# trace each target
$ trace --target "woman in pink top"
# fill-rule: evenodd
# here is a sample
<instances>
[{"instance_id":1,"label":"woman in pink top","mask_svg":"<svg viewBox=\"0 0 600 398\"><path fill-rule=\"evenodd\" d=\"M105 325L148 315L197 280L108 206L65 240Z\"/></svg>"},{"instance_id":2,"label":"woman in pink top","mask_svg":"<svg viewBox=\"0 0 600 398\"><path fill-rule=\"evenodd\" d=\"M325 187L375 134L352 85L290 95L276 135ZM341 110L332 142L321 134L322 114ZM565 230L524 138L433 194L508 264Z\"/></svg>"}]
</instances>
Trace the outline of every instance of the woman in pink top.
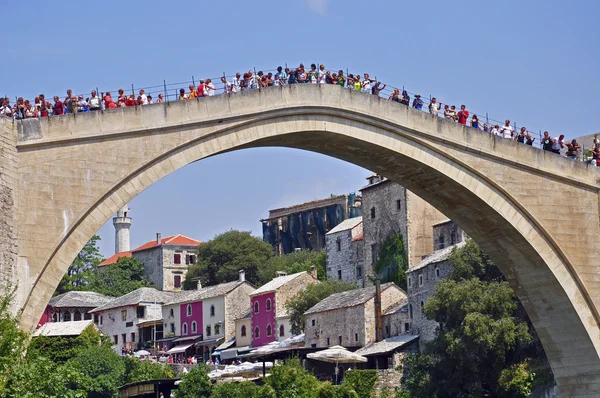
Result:
<instances>
[{"instance_id":1,"label":"woman in pink top","mask_svg":"<svg viewBox=\"0 0 600 398\"><path fill-rule=\"evenodd\" d=\"M113 109L117 108L117 106L114 102L110 93L111 92L107 92L105 96L102 98L104 98L105 106L106 109Z\"/></svg>"}]
</instances>

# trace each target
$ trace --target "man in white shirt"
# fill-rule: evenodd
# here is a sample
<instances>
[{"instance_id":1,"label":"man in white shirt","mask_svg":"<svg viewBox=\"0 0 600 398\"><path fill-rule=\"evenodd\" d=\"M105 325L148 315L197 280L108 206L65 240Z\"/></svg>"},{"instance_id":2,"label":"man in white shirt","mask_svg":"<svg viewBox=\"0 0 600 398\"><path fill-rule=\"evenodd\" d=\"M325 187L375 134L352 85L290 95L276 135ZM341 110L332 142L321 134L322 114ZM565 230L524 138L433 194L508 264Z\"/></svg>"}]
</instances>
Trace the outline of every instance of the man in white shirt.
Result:
<instances>
[{"instance_id":1,"label":"man in white shirt","mask_svg":"<svg viewBox=\"0 0 600 398\"><path fill-rule=\"evenodd\" d=\"M319 69L318 76L318 83L321 84L325 84L326 82L326 78L325 80L326 75L325 70L325 66L322 64L321 64Z\"/></svg>"},{"instance_id":2,"label":"man in white shirt","mask_svg":"<svg viewBox=\"0 0 600 398\"><path fill-rule=\"evenodd\" d=\"M511 139L513 138L513 128L510 124L510 120L506 120L505 123L505 125L501 128L500 133L504 138Z\"/></svg>"},{"instance_id":3,"label":"man in white shirt","mask_svg":"<svg viewBox=\"0 0 600 398\"><path fill-rule=\"evenodd\" d=\"M10 106L10 99L8 98L2 98L0 102L0 116L8 117L12 117L13 114L12 109Z\"/></svg>"},{"instance_id":4,"label":"man in white shirt","mask_svg":"<svg viewBox=\"0 0 600 398\"><path fill-rule=\"evenodd\" d=\"M442 105L442 103L437 103L437 99L434 97L433 97L429 106L429 111L432 115L437 116L440 109Z\"/></svg>"},{"instance_id":5,"label":"man in white shirt","mask_svg":"<svg viewBox=\"0 0 600 398\"><path fill-rule=\"evenodd\" d=\"M148 100L144 90L142 88L139 92L139 96L141 97L141 105L146 105L148 104Z\"/></svg>"},{"instance_id":6,"label":"man in white shirt","mask_svg":"<svg viewBox=\"0 0 600 398\"><path fill-rule=\"evenodd\" d=\"M231 92L236 93L240 92L241 91L240 84L241 74L238 72L234 78L233 78L231 83L232 87L231 88Z\"/></svg>"},{"instance_id":7,"label":"man in white shirt","mask_svg":"<svg viewBox=\"0 0 600 398\"><path fill-rule=\"evenodd\" d=\"M210 96L214 96L216 90L213 84L212 83L211 79L207 79L205 82L205 95Z\"/></svg>"},{"instance_id":8,"label":"man in white shirt","mask_svg":"<svg viewBox=\"0 0 600 398\"><path fill-rule=\"evenodd\" d=\"M564 135L560 135L559 137L554 138L554 141L552 145L552 152L557 153L555 154L560 154L562 148L564 148Z\"/></svg>"},{"instance_id":9,"label":"man in white shirt","mask_svg":"<svg viewBox=\"0 0 600 398\"><path fill-rule=\"evenodd\" d=\"M223 76L222 78L221 76L221 81L224 85L224 94L228 94L232 92L232 83L231 83L228 81L227 81L225 76Z\"/></svg>"},{"instance_id":10,"label":"man in white shirt","mask_svg":"<svg viewBox=\"0 0 600 398\"><path fill-rule=\"evenodd\" d=\"M96 91L92 89L91 93L91 97L89 100L89 106L90 111L96 111L101 110L102 105L102 101L97 95Z\"/></svg>"}]
</instances>

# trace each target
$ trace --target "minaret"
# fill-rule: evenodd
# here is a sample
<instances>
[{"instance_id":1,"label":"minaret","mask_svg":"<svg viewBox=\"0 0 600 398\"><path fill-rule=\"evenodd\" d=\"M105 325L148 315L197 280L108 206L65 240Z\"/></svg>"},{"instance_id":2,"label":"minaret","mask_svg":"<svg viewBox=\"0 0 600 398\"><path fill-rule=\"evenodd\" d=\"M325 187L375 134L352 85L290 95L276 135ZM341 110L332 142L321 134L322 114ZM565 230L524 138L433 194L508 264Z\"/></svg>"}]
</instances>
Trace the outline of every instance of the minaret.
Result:
<instances>
[{"instance_id":1,"label":"minaret","mask_svg":"<svg viewBox=\"0 0 600 398\"><path fill-rule=\"evenodd\" d=\"M129 209L127 204L117 211L117 216L113 220L113 224L115 228L115 253L125 252L130 251L130 234L129 230L131 226L132 219L128 215Z\"/></svg>"}]
</instances>

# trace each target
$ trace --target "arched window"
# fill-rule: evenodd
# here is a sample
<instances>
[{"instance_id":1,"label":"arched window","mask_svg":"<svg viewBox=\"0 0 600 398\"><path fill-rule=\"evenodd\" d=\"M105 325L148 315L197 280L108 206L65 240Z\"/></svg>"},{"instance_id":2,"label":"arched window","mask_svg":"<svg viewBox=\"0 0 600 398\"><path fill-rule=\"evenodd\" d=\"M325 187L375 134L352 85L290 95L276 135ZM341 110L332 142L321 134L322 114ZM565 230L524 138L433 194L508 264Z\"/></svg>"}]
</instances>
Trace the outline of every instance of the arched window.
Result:
<instances>
[{"instance_id":1,"label":"arched window","mask_svg":"<svg viewBox=\"0 0 600 398\"><path fill-rule=\"evenodd\" d=\"M215 324L214 331L215 335L219 335L220 331L220 326L219 324Z\"/></svg>"},{"instance_id":2,"label":"arched window","mask_svg":"<svg viewBox=\"0 0 600 398\"><path fill-rule=\"evenodd\" d=\"M186 312L188 317L192 316L192 305L190 304L187 305L187 310Z\"/></svg>"},{"instance_id":3,"label":"arched window","mask_svg":"<svg viewBox=\"0 0 600 398\"><path fill-rule=\"evenodd\" d=\"M81 313L78 311L77 310L74 314L74 321L81 321L82 317L81 318Z\"/></svg>"},{"instance_id":4,"label":"arched window","mask_svg":"<svg viewBox=\"0 0 600 398\"><path fill-rule=\"evenodd\" d=\"M266 330L267 336L272 336L272 327L271 325L267 325L267 329Z\"/></svg>"},{"instance_id":5,"label":"arched window","mask_svg":"<svg viewBox=\"0 0 600 398\"><path fill-rule=\"evenodd\" d=\"M260 331L259 327L256 327L254 331L254 337L256 338L260 338Z\"/></svg>"},{"instance_id":6,"label":"arched window","mask_svg":"<svg viewBox=\"0 0 600 398\"><path fill-rule=\"evenodd\" d=\"M197 333L197 325L196 321L193 321L191 325L191 332L193 333Z\"/></svg>"},{"instance_id":7,"label":"arched window","mask_svg":"<svg viewBox=\"0 0 600 398\"><path fill-rule=\"evenodd\" d=\"M63 322L67 322L71 321L71 313L67 311L65 311L63 315Z\"/></svg>"},{"instance_id":8,"label":"arched window","mask_svg":"<svg viewBox=\"0 0 600 398\"><path fill-rule=\"evenodd\" d=\"M409 316L411 320L413 317L413 308L411 303L409 306Z\"/></svg>"},{"instance_id":9,"label":"arched window","mask_svg":"<svg viewBox=\"0 0 600 398\"><path fill-rule=\"evenodd\" d=\"M271 299L267 299L266 302L266 311L271 311Z\"/></svg>"},{"instance_id":10,"label":"arched window","mask_svg":"<svg viewBox=\"0 0 600 398\"><path fill-rule=\"evenodd\" d=\"M280 337L284 337L285 336L285 332L284 325L280 325L279 329L279 333Z\"/></svg>"},{"instance_id":11,"label":"arched window","mask_svg":"<svg viewBox=\"0 0 600 398\"><path fill-rule=\"evenodd\" d=\"M58 320L58 318L57 313L53 313L52 317L52 321L55 322L59 321Z\"/></svg>"},{"instance_id":12,"label":"arched window","mask_svg":"<svg viewBox=\"0 0 600 398\"><path fill-rule=\"evenodd\" d=\"M213 305L211 305L210 310L210 316L213 317L215 316L215 306Z\"/></svg>"},{"instance_id":13,"label":"arched window","mask_svg":"<svg viewBox=\"0 0 600 398\"><path fill-rule=\"evenodd\" d=\"M171 308L169 314L169 315L172 319L174 316L174 310L175 309Z\"/></svg>"},{"instance_id":14,"label":"arched window","mask_svg":"<svg viewBox=\"0 0 600 398\"><path fill-rule=\"evenodd\" d=\"M188 327L187 323L183 323L182 326L182 333L183 335L187 335L188 333Z\"/></svg>"},{"instance_id":15,"label":"arched window","mask_svg":"<svg viewBox=\"0 0 600 398\"><path fill-rule=\"evenodd\" d=\"M259 313L259 304L256 300L254 303L254 313L257 314Z\"/></svg>"},{"instance_id":16,"label":"arched window","mask_svg":"<svg viewBox=\"0 0 600 398\"><path fill-rule=\"evenodd\" d=\"M207 336L211 336L211 327L210 325L206 327L206 334Z\"/></svg>"},{"instance_id":17,"label":"arched window","mask_svg":"<svg viewBox=\"0 0 600 398\"><path fill-rule=\"evenodd\" d=\"M246 337L247 331L246 332L246 327L244 324L241 328L241 335L242 337Z\"/></svg>"}]
</instances>

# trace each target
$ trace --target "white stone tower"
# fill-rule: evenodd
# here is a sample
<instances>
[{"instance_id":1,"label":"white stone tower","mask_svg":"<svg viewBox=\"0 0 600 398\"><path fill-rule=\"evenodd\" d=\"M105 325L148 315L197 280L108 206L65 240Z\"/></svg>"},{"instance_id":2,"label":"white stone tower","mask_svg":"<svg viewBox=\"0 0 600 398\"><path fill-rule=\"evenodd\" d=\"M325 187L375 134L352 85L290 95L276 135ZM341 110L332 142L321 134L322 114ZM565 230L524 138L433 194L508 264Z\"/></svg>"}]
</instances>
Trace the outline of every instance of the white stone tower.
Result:
<instances>
[{"instance_id":1,"label":"white stone tower","mask_svg":"<svg viewBox=\"0 0 600 398\"><path fill-rule=\"evenodd\" d=\"M117 211L117 216L113 220L113 224L115 228L115 253L125 252L130 251L130 230L132 219L128 215L129 211L128 204L127 204Z\"/></svg>"}]
</instances>

